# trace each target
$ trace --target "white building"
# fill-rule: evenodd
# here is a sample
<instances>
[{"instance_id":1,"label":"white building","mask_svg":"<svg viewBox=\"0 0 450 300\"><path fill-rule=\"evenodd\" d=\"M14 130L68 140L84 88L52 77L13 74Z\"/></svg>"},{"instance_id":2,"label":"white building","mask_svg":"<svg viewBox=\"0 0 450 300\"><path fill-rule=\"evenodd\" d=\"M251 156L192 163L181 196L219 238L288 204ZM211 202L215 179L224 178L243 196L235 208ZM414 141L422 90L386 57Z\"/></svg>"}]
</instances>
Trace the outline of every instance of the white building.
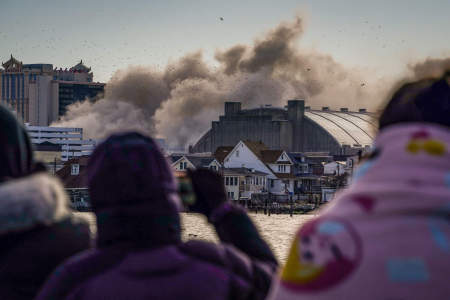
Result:
<instances>
[{"instance_id":1,"label":"white building","mask_svg":"<svg viewBox=\"0 0 450 300\"><path fill-rule=\"evenodd\" d=\"M34 126L25 125L33 145L36 149L37 154L46 160L50 160L53 154L53 160L66 161L73 158L90 155L98 142L95 140L83 140L83 128L54 127Z\"/></svg>"},{"instance_id":2,"label":"white building","mask_svg":"<svg viewBox=\"0 0 450 300\"><path fill-rule=\"evenodd\" d=\"M228 154L225 158L223 163L225 168L246 168L255 170L267 174L267 181L265 187L271 194L287 195L294 192L294 186L296 182L295 177L292 172L292 167L293 163L285 151L281 150L270 150L263 144L259 142L244 141L240 141Z\"/></svg>"},{"instance_id":3,"label":"white building","mask_svg":"<svg viewBox=\"0 0 450 300\"><path fill-rule=\"evenodd\" d=\"M227 195L230 200L240 200L244 201L252 198L252 194L259 194L267 192L267 173L260 172L254 169L240 168L224 168L222 171L224 177L225 183L225 187Z\"/></svg>"},{"instance_id":4,"label":"white building","mask_svg":"<svg viewBox=\"0 0 450 300\"><path fill-rule=\"evenodd\" d=\"M216 159L208 154L204 155L198 154L194 155L186 154L171 154L170 156L171 164L175 171L185 171L188 169L206 168L211 170L218 171L222 166Z\"/></svg>"}]
</instances>

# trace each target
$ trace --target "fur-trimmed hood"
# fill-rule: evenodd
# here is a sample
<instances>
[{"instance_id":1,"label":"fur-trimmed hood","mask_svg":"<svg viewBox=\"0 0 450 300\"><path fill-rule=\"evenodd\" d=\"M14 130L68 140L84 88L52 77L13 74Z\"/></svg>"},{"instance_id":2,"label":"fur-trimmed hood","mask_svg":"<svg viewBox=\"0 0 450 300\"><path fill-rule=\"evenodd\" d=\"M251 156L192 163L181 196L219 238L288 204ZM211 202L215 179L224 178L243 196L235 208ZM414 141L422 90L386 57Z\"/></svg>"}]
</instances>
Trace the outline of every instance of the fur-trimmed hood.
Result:
<instances>
[{"instance_id":1,"label":"fur-trimmed hood","mask_svg":"<svg viewBox=\"0 0 450 300\"><path fill-rule=\"evenodd\" d=\"M30 229L37 225L50 225L70 216L70 211L68 205L68 198L59 180L45 173L38 173L33 175L18 179L7 181L0 185L0 235L14 232L18 232Z\"/></svg>"}]
</instances>

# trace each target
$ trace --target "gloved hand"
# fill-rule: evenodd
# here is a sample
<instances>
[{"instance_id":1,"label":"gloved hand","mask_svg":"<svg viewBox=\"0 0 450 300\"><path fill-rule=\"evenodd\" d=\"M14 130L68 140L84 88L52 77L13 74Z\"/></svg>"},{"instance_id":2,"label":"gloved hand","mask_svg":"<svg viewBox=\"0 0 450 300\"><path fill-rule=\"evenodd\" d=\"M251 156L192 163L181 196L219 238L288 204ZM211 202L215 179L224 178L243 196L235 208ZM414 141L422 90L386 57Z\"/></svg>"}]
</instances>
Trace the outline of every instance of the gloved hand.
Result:
<instances>
[{"instance_id":1,"label":"gloved hand","mask_svg":"<svg viewBox=\"0 0 450 300\"><path fill-rule=\"evenodd\" d=\"M190 177L194 191L196 196L196 200L194 204L190 206L190 210L194 212L198 212L203 214L209 219L211 213L214 209L218 207L223 203L227 201L227 198L224 184L224 180L222 176L216 172L206 169L199 169L194 171L188 170L188 176Z\"/></svg>"}]
</instances>

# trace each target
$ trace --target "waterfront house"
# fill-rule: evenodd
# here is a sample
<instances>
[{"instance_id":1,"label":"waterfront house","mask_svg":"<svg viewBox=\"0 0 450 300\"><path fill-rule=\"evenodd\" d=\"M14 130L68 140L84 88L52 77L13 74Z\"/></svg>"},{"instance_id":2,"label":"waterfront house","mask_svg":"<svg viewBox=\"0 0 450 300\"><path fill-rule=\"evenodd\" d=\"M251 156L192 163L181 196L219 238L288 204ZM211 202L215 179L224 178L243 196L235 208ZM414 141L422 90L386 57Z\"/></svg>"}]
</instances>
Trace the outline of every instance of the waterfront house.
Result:
<instances>
[{"instance_id":1,"label":"waterfront house","mask_svg":"<svg viewBox=\"0 0 450 300\"><path fill-rule=\"evenodd\" d=\"M225 187L229 200L239 201L241 204L245 204L246 201L251 199L253 194L260 194L267 193L267 187L266 189L267 179L267 173L261 172L254 169L242 168L225 168L221 170L224 177Z\"/></svg>"},{"instance_id":2,"label":"waterfront house","mask_svg":"<svg viewBox=\"0 0 450 300\"><path fill-rule=\"evenodd\" d=\"M252 169L267 174L267 179L265 187L271 195L280 196L286 200L288 195L293 193L295 177L292 172L292 162L286 152L282 150L270 150L262 142L244 141L240 141L228 154L224 159L223 165L225 169L230 168L243 168Z\"/></svg>"}]
</instances>

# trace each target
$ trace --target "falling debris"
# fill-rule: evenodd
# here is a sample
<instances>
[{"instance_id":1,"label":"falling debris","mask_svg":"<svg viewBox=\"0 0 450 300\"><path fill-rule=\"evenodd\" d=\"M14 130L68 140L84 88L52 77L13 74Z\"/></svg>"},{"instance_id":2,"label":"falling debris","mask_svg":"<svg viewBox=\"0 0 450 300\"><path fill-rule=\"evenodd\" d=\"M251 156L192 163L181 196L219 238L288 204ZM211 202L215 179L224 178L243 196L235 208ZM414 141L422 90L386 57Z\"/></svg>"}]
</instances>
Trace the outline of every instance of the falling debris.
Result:
<instances>
[{"instance_id":1,"label":"falling debris","mask_svg":"<svg viewBox=\"0 0 450 300\"><path fill-rule=\"evenodd\" d=\"M221 19L219 20L224 21L224 18L222 17L219 18Z\"/></svg>"},{"instance_id":2,"label":"falling debris","mask_svg":"<svg viewBox=\"0 0 450 300\"><path fill-rule=\"evenodd\" d=\"M361 86L365 86L365 83L361 83Z\"/></svg>"}]
</instances>

